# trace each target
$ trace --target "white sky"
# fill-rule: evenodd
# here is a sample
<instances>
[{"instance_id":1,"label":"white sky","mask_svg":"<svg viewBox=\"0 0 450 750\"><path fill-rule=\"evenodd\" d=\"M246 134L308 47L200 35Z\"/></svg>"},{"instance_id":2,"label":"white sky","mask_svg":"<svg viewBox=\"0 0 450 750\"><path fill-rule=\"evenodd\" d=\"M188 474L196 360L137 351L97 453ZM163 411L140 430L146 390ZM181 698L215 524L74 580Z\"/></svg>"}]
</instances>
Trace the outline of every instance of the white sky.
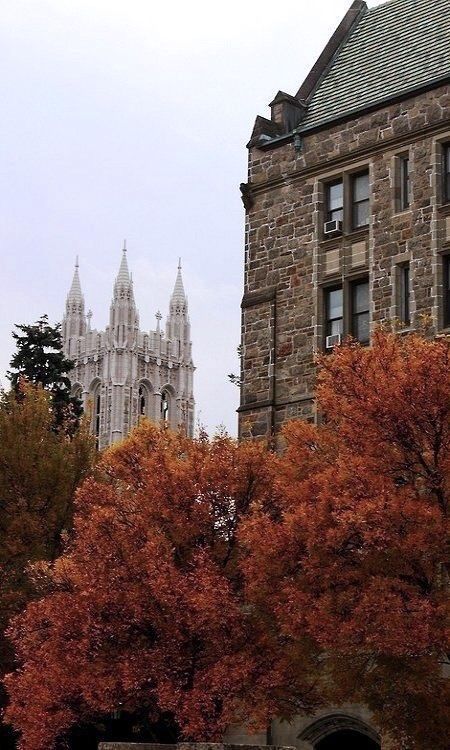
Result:
<instances>
[{"instance_id":1,"label":"white sky","mask_svg":"<svg viewBox=\"0 0 450 750\"><path fill-rule=\"evenodd\" d=\"M119 266L123 238L127 238L128 256L142 328L154 328L157 308L165 315L176 274L178 255L182 256L185 287L189 297L196 375L197 418L211 430L221 423L235 434L238 390L227 382L227 372L239 370L235 349L239 345L243 265L243 213L238 186L246 177L247 144L256 114L269 115L267 105L279 89L294 94L352 0L284 0L281 4L263 0L170 2L145 0L5 0L1 3L0 48L0 74L3 104L0 122L0 234L2 253L2 291L0 305L0 372L3 382L13 348L10 332L15 322L32 322L45 312L53 322L61 319L75 259L79 254L81 280L87 308L93 308L93 325L100 329L107 324L113 282Z\"/></svg>"}]
</instances>

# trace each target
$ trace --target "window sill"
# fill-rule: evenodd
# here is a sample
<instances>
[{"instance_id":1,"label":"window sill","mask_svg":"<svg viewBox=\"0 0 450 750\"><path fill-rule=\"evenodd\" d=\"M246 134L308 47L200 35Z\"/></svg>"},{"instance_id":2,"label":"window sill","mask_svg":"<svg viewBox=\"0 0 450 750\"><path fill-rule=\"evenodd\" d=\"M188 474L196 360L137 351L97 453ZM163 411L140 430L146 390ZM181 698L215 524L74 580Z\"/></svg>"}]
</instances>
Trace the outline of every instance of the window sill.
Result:
<instances>
[{"instance_id":1,"label":"window sill","mask_svg":"<svg viewBox=\"0 0 450 750\"><path fill-rule=\"evenodd\" d=\"M326 238L322 235L319 241L320 246L327 249L332 249L341 245L344 240L349 240L353 242L365 239L369 233L369 226L357 229L348 231L349 232L344 231L340 234L331 238Z\"/></svg>"},{"instance_id":2,"label":"window sill","mask_svg":"<svg viewBox=\"0 0 450 750\"><path fill-rule=\"evenodd\" d=\"M349 231L345 234L345 237L354 240L352 239L357 239L365 237L369 234L369 225L366 225L366 226L353 229Z\"/></svg>"}]
</instances>

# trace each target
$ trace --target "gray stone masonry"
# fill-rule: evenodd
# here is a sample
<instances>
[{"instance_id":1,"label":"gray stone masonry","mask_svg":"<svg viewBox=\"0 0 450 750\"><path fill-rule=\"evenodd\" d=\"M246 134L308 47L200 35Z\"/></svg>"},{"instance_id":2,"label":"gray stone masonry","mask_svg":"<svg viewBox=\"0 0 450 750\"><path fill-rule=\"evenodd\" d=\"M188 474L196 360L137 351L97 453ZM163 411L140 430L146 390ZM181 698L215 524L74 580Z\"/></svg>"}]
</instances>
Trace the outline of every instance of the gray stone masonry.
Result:
<instances>
[{"instance_id":1,"label":"gray stone masonry","mask_svg":"<svg viewBox=\"0 0 450 750\"><path fill-rule=\"evenodd\" d=\"M450 251L450 207L443 195L443 144L450 144L450 87L446 84L429 91L310 133L303 133L300 140L250 142L249 148L248 183L242 188L246 203L245 262L244 296L242 306L242 381L239 432L241 437L271 437L291 418L314 419L315 356L324 349L324 290L333 284L345 287L360 277L370 280L370 328L398 317L397 292L397 272L402 263L410 263L410 291L411 329L429 321L431 334L443 329L443 256ZM355 232L348 225L339 237L324 239L325 183L337 178L350 181L353 174L368 169L370 181L370 226ZM398 209L399 184L398 179L399 159L408 156L411 170L411 202L407 211Z\"/></svg>"}]
</instances>

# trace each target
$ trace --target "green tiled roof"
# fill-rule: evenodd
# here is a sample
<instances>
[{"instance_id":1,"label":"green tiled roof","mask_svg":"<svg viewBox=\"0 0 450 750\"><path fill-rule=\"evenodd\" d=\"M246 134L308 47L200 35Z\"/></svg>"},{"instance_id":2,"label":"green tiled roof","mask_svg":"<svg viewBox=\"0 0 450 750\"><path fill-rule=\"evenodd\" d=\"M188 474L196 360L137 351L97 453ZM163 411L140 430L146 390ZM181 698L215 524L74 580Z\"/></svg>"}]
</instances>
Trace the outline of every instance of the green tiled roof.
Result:
<instances>
[{"instance_id":1,"label":"green tiled roof","mask_svg":"<svg viewBox=\"0 0 450 750\"><path fill-rule=\"evenodd\" d=\"M450 0L390 0L364 12L346 40L338 50L328 70L319 82L309 102L306 116L298 130L317 126L409 91L450 76Z\"/></svg>"}]
</instances>

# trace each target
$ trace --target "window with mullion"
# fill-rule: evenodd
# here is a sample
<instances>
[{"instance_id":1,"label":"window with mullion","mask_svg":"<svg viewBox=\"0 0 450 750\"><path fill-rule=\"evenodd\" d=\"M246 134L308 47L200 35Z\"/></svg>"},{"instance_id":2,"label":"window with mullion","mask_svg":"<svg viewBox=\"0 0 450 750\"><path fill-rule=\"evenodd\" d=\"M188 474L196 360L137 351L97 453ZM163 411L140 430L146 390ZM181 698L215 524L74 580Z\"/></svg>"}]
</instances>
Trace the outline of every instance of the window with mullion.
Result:
<instances>
[{"instance_id":1,"label":"window with mullion","mask_svg":"<svg viewBox=\"0 0 450 750\"><path fill-rule=\"evenodd\" d=\"M338 334L342 335L344 326L343 325L343 291L342 286L338 288L330 289L325 290L325 309L326 323L325 328L326 332L326 336L338 335Z\"/></svg>"},{"instance_id":2,"label":"window with mullion","mask_svg":"<svg viewBox=\"0 0 450 750\"><path fill-rule=\"evenodd\" d=\"M339 180L328 184L326 187L326 221L343 221L344 205L344 200L343 181Z\"/></svg>"},{"instance_id":3,"label":"window with mullion","mask_svg":"<svg viewBox=\"0 0 450 750\"><path fill-rule=\"evenodd\" d=\"M369 308L369 284L367 280L355 282L351 285L351 313L352 323L351 330L353 337L361 343L369 343L370 339Z\"/></svg>"},{"instance_id":4,"label":"window with mullion","mask_svg":"<svg viewBox=\"0 0 450 750\"><path fill-rule=\"evenodd\" d=\"M443 256L443 299L444 327L450 327L450 255Z\"/></svg>"},{"instance_id":5,"label":"window with mullion","mask_svg":"<svg viewBox=\"0 0 450 750\"><path fill-rule=\"evenodd\" d=\"M369 224L369 172L365 172L357 175L352 178L352 228L356 229L364 227Z\"/></svg>"},{"instance_id":6,"label":"window with mullion","mask_svg":"<svg viewBox=\"0 0 450 750\"><path fill-rule=\"evenodd\" d=\"M410 161L408 157L402 157L400 160L400 210L406 210L410 205L411 199L410 190L411 186L410 175Z\"/></svg>"},{"instance_id":7,"label":"window with mullion","mask_svg":"<svg viewBox=\"0 0 450 750\"><path fill-rule=\"evenodd\" d=\"M450 202L450 144L446 144L443 149L443 165L444 187L444 202Z\"/></svg>"},{"instance_id":8,"label":"window with mullion","mask_svg":"<svg viewBox=\"0 0 450 750\"><path fill-rule=\"evenodd\" d=\"M399 269L399 309L398 311L401 322L406 325L410 325L410 266L408 262L407 264L402 265Z\"/></svg>"}]
</instances>

